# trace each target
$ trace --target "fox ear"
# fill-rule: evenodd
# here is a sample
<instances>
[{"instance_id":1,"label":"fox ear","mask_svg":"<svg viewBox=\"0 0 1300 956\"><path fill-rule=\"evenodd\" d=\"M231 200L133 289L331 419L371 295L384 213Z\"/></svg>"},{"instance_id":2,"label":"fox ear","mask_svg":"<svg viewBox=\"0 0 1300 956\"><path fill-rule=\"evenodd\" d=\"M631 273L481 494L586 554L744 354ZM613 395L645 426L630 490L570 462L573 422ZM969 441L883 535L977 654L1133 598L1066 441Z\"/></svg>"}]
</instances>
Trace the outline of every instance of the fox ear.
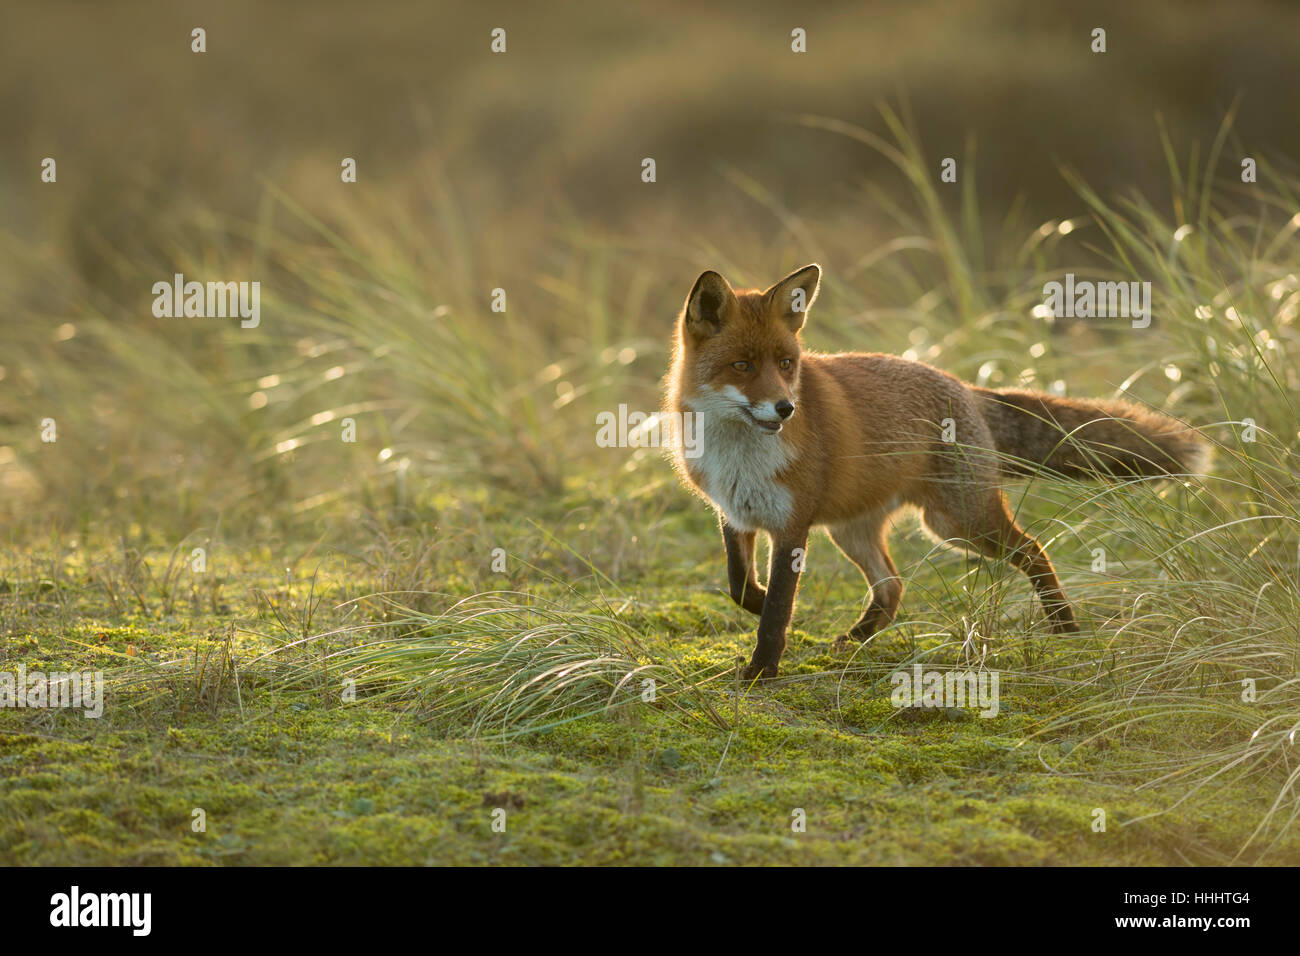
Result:
<instances>
[{"instance_id":1,"label":"fox ear","mask_svg":"<svg viewBox=\"0 0 1300 956\"><path fill-rule=\"evenodd\" d=\"M686 302L683 315L683 327L696 338L703 338L718 334L726 322L733 317L738 307L735 293L725 278L715 271L706 271L696 281Z\"/></svg>"},{"instance_id":2,"label":"fox ear","mask_svg":"<svg viewBox=\"0 0 1300 956\"><path fill-rule=\"evenodd\" d=\"M796 333L802 328L808 310L816 299L820 286L821 268L816 264L810 264L793 272L775 284L763 294L771 313L786 323Z\"/></svg>"}]
</instances>

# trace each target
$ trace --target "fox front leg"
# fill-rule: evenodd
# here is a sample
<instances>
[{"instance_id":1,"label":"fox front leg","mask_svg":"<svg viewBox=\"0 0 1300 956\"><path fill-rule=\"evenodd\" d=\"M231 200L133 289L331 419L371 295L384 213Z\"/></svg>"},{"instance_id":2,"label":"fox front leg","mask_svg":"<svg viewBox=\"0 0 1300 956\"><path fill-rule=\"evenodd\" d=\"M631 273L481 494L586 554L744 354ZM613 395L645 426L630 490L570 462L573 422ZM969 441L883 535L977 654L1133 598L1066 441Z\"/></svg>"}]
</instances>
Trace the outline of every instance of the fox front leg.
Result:
<instances>
[{"instance_id":1,"label":"fox front leg","mask_svg":"<svg viewBox=\"0 0 1300 956\"><path fill-rule=\"evenodd\" d=\"M757 532L742 532L735 529L722 518L721 525L726 555L729 592L736 604L756 615L761 615L764 605L765 591L758 582L755 558Z\"/></svg>"},{"instance_id":2,"label":"fox front leg","mask_svg":"<svg viewBox=\"0 0 1300 956\"><path fill-rule=\"evenodd\" d=\"M764 601L757 634L757 643L750 663L741 673L742 680L748 682L758 678L771 678L777 676L779 662L786 644L786 632L791 620L795 598L806 552L807 529L798 534L774 536L766 597Z\"/></svg>"}]
</instances>

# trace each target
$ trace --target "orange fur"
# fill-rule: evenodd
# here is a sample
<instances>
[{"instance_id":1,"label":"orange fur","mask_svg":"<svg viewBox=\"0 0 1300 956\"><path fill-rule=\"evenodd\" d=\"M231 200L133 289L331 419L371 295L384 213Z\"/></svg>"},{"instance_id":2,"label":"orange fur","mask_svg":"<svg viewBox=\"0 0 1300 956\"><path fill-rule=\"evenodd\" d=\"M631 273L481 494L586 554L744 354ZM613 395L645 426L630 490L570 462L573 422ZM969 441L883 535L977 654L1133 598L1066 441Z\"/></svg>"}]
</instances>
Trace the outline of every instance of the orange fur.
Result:
<instances>
[{"instance_id":1,"label":"orange fur","mask_svg":"<svg viewBox=\"0 0 1300 956\"><path fill-rule=\"evenodd\" d=\"M1057 631L1075 630L1073 613L1046 554L1010 515L1001 488L1004 476L1039 467L1076 477L1171 474L1205 467L1207 446L1197 433L1165 417L1125 403L1066 399L1032 392L978 388L922 363L878 353L821 354L802 350L798 333L819 289L820 269L814 264L791 274L765 291L736 291L715 271L699 277L679 317L673 364L668 377L667 411L700 414L701 456L675 456L680 474L720 512L731 592L737 603L760 615L758 643L745 677L774 676L784 646L809 529L822 525L873 587L869 609L846 636L864 640L895 617L904 590L884 543L886 524L892 512L908 504L921 508L926 525L942 539L963 543L991 557L1008 557L1030 577ZM766 591L758 582L753 553L758 531L771 535L773 547ZM945 441L944 426L956 435Z\"/></svg>"}]
</instances>

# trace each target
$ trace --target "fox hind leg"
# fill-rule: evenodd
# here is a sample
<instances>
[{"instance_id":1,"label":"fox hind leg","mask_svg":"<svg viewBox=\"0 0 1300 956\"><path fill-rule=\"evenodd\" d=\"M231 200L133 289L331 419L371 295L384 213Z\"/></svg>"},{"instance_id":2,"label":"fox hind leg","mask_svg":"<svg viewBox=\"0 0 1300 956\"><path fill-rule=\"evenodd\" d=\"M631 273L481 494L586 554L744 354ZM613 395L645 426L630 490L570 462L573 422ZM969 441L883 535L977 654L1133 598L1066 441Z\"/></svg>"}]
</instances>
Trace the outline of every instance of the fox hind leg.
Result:
<instances>
[{"instance_id":1,"label":"fox hind leg","mask_svg":"<svg viewBox=\"0 0 1300 956\"><path fill-rule=\"evenodd\" d=\"M887 514L873 513L853 521L828 527L832 540L840 549L861 571L871 588L870 604L857 623L834 642L837 648L845 648L850 640L865 641L894 620L901 603L904 585L887 551L885 536Z\"/></svg>"},{"instance_id":2,"label":"fox hind leg","mask_svg":"<svg viewBox=\"0 0 1300 956\"><path fill-rule=\"evenodd\" d=\"M924 512L924 522L939 538L965 540L980 553L995 559L1006 557L1029 578L1039 597L1052 628L1057 634L1078 631L1072 608L1062 589L1052 563L1039 543L1021 528L1010 513L1001 490L991 489L973 499L962 496L939 503L927 503Z\"/></svg>"}]
</instances>

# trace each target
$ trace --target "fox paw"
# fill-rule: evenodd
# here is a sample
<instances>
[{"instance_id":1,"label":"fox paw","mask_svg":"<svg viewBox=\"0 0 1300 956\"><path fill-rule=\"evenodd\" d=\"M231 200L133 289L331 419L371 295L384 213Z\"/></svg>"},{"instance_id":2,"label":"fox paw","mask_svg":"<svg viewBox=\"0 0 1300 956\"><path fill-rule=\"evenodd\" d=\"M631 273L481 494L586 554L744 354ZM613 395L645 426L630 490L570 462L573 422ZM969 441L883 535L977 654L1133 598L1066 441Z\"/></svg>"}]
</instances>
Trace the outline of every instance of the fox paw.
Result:
<instances>
[{"instance_id":1,"label":"fox paw","mask_svg":"<svg viewBox=\"0 0 1300 956\"><path fill-rule=\"evenodd\" d=\"M747 684L759 680L772 679L778 677L778 668L777 664L762 665L752 662L741 669L741 682Z\"/></svg>"}]
</instances>

